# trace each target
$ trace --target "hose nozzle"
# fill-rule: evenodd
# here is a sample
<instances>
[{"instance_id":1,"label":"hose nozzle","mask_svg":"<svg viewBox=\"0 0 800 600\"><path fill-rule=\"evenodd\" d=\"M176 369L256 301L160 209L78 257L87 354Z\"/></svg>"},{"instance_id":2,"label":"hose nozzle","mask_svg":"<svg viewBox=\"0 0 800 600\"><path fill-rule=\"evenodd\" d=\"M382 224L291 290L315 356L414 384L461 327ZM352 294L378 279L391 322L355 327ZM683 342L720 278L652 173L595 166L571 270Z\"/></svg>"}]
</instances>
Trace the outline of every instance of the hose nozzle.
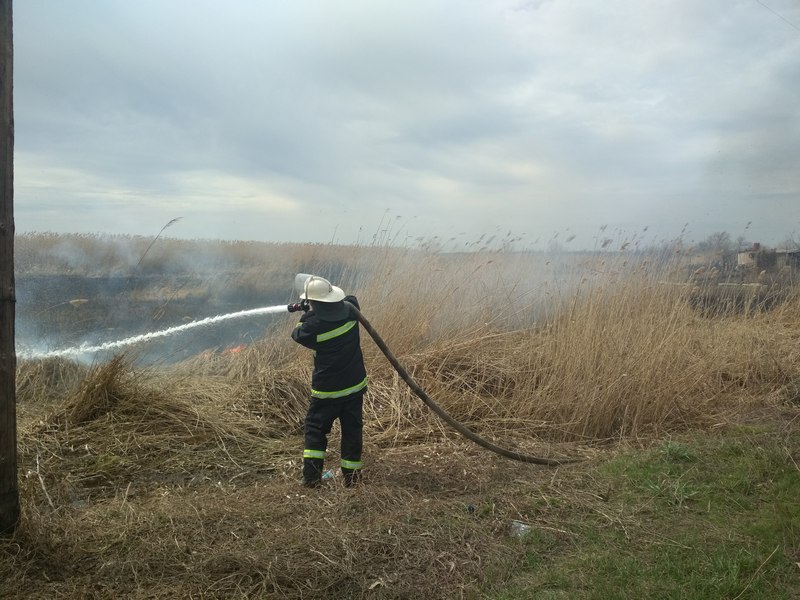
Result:
<instances>
[{"instance_id":1,"label":"hose nozzle","mask_svg":"<svg viewBox=\"0 0 800 600\"><path fill-rule=\"evenodd\" d=\"M310 307L308 300L302 300L301 302L289 304L287 307L288 312L292 313L293 312L303 311L304 312L309 311Z\"/></svg>"}]
</instances>

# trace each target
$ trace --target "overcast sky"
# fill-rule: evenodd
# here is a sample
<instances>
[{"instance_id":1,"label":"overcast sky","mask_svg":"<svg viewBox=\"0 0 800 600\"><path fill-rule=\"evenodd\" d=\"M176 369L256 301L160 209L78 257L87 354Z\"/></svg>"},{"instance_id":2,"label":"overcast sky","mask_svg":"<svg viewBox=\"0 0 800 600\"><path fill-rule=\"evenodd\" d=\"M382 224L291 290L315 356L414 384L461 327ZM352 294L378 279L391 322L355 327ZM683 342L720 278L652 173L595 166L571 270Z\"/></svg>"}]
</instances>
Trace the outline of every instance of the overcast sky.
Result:
<instances>
[{"instance_id":1,"label":"overcast sky","mask_svg":"<svg viewBox=\"0 0 800 600\"><path fill-rule=\"evenodd\" d=\"M481 234L520 237L522 246L546 245L556 234L575 248L592 247L598 235L676 238L688 222L685 237L697 240L719 230L769 244L800 235L800 3L796 0L298 0L280 2L261 0L24 0L15 2L15 217L17 232L36 231L155 234L172 218L183 217L166 232L173 237L305 242L367 243L383 229L398 241L438 236L454 247L474 242Z\"/></svg>"}]
</instances>

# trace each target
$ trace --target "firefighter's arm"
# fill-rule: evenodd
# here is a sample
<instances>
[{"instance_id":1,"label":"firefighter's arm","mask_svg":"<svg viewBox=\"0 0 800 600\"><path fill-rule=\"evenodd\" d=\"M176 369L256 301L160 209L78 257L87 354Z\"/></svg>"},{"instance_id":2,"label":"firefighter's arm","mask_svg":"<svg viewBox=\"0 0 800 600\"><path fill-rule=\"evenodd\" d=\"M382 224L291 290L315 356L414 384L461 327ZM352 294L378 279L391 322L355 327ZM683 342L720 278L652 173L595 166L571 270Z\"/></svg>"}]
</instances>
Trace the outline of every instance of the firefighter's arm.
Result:
<instances>
[{"instance_id":1,"label":"firefighter's arm","mask_svg":"<svg viewBox=\"0 0 800 600\"><path fill-rule=\"evenodd\" d=\"M292 339L296 342L308 348L314 349L316 342L316 333L308 322L309 313L306 313L301 316L300 321L294 329L291 334Z\"/></svg>"}]
</instances>

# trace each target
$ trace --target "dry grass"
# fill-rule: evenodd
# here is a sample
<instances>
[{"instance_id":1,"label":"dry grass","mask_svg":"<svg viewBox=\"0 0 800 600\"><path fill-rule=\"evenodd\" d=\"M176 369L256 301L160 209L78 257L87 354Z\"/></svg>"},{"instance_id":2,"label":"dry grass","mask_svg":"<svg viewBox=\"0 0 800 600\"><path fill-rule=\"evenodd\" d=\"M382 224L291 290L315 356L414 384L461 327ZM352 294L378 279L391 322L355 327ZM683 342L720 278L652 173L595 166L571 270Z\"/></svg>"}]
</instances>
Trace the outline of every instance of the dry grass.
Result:
<instances>
[{"instance_id":1,"label":"dry grass","mask_svg":"<svg viewBox=\"0 0 800 600\"><path fill-rule=\"evenodd\" d=\"M23 361L18 366L16 380L16 394L17 402L21 404L37 403L46 404L61 398L66 390L70 390L78 383L84 379L87 373L86 368L71 361L60 358L52 358L36 361Z\"/></svg>"},{"instance_id":2,"label":"dry grass","mask_svg":"<svg viewBox=\"0 0 800 600\"><path fill-rule=\"evenodd\" d=\"M496 485L509 486L518 476L549 477L530 468L483 456L477 449L450 443L416 445L393 450L368 437L367 452L383 459L360 490L345 490L334 483L322 490L302 494L297 485L297 436L278 435L274 425L226 396L237 386L210 385L207 379L187 393L188 382L166 389L161 375L135 371L120 357L94 369L62 406L54 406L48 422L23 426L20 442L24 473L22 489L24 515L18 532L0 554L3 591L25 597L185 597L276 596L290 598L315 597L449 597L454 589L475 589L487 568L502 570L522 557L523 547L508 543L507 521L517 514L508 502L499 503L480 519L466 509L468 503L487 503ZM173 393L183 386L183 396Z\"/></svg>"},{"instance_id":3,"label":"dry grass","mask_svg":"<svg viewBox=\"0 0 800 600\"><path fill-rule=\"evenodd\" d=\"M117 495L80 506L37 511L30 503L15 541L17 552L2 555L0 566L5 590L15 589L20 597L253 597L320 598L324 597L449 598L455 590L475 590L487 571L503 571L522 558L524 547L509 542L508 519L520 515L506 502L491 503L490 495L464 492L479 486L514 486L507 474L495 479L491 468L478 476L442 477L436 454L427 459L412 455L395 456L388 454L381 477L372 479L361 489L350 492L336 486L308 494L299 493L293 481L278 477L247 483L226 480L199 485L164 486L146 494L138 486L124 487ZM478 461L480 457L463 453L449 454L448 462ZM465 498L475 502L484 514L476 515L466 510Z\"/></svg>"},{"instance_id":4,"label":"dry grass","mask_svg":"<svg viewBox=\"0 0 800 600\"><path fill-rule=\"evenodd\" d=\"M366 485L351 491L334 483L309 493L297 487L311 357L288 340L292 317L264 338L237 353L201 355L171 367L134 368L125 356L88 368L56 361L22 363L18 372L23 518L15 537L0 543L0 595L12 597L108 598L231 597L325 598L479 598L490 583L507 580L526 552L508 532L509 520L524 517L535 526L558 533L558 495L570 494L591 512L604 494L583 478L581 467L551 470L508 462L465 444L428 413L362 333L371 384L365 408ZM625 443L718 424L740 409L797 403L800 375L800 301L795 294L767 310L707 314L692 307L685 287L662 285L664 270L588 256L579 264L528 255L484 252L456 256L380 247L362 253L313 247L292 263L298 271L340 274L334 281L358 295L365 314L429 394L460 421L501 443L539 455L603 457ZM540 496L549 509L541 513L524 512ZM333 432L330 459L336 461L337 432Z\"/></svg>"}]
</instances>

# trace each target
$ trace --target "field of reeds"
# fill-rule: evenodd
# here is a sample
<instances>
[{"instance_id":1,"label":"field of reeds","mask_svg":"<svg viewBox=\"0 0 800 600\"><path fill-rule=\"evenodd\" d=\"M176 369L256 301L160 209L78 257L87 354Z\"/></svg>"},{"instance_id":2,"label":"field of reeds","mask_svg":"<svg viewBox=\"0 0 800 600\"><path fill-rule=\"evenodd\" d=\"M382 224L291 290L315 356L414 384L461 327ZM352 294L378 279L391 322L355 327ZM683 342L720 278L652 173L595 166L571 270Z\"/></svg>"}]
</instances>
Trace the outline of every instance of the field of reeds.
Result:
<instances>
[{"instance_id":1,"label":"field of reeds","mask_svg":"<svg viewBox=\"0 0 800 600\"><path fill-rule=\"evenodd\" d=\"M685 261L680 252L536 253L473 246L458 253L377 243L363 247L281 245L145 239L31 235L17 241L18 274L147 277L129 306L157 291L172 307L193 294L202 298L240 286L244 297L289 298L295 272L322 274L358 297L365 315L421 386L456 419L499 445L543 457L580 459L556 468L515 463L476 447L438 421L409 390L365 333L361 335L371 384L365 400L365 478L362 486L348 490L334 477L318 491L299 487L303 418L307 404L311 356L288 339L297 315L265 316L262 336L232 352L201 353L176 361L141 362L138 347L92 364L54 358L18 362L17 406L22 518L15 534L0 539L0 597L19 598L791 598L800 596L800 293L786 281L738 291L745 302L681 278ZM76 316L93 305L70 306L68 296L47 299L35 310L18 307L27 316L62 303ZM330 466L338 464L336 429L329 445ZM149 312L155 330L164 323Z\"/></svg>"}]
</instances>

